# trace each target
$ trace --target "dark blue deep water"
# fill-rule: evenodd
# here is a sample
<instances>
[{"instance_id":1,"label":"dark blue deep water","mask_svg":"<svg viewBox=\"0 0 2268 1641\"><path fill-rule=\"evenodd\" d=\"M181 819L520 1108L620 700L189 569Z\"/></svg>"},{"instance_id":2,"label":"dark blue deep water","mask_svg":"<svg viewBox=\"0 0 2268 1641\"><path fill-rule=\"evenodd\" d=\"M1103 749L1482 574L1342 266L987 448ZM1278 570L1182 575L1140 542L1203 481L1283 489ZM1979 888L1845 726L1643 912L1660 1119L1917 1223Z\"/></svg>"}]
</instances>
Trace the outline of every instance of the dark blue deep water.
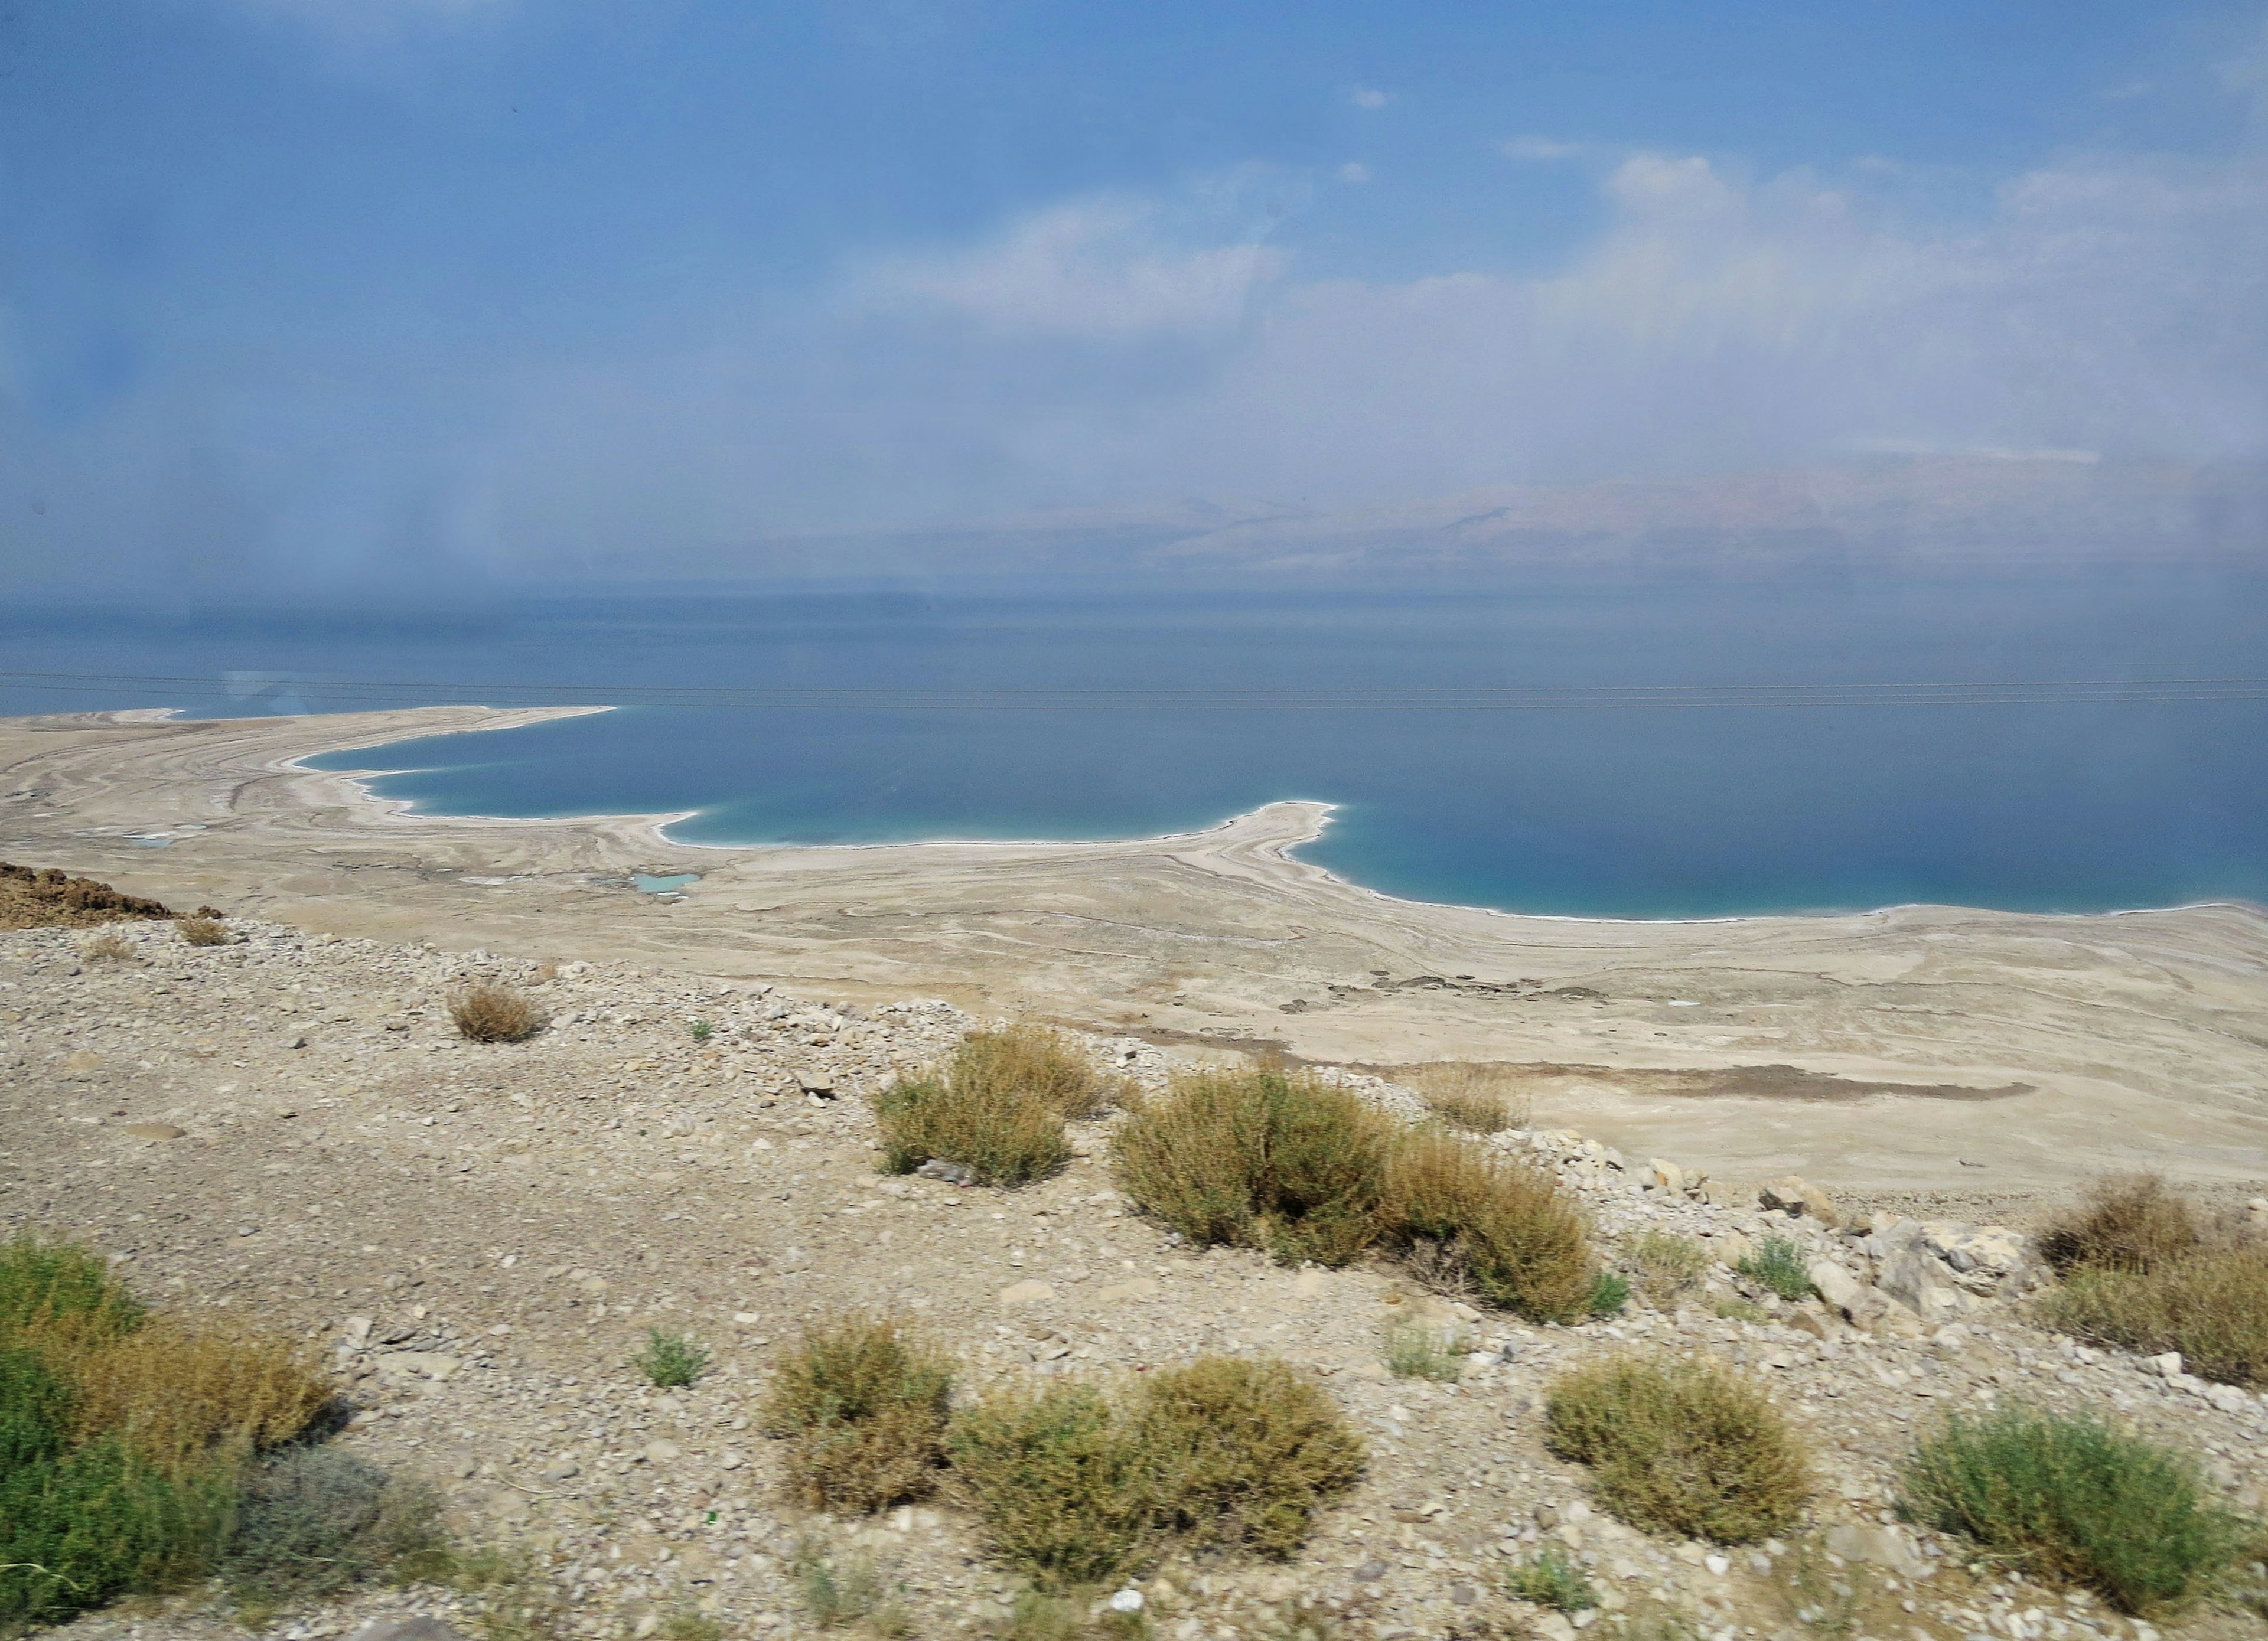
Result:
<instances>
[{"instance_id":1,"label":"dark blue deep water","mask_svg":"<svg viewBox=\"0 0 2268 1641\"><path fill-rule=\"evenodd\" d=\"M674 835L693 843L1122 837L1204 827L1269 799L1306 797L1340 806L1329 833L1302 855L1357 882L1398 895L1543 913L1649 917L1861 908L1920 901L2073 911L2268 896L2268 686L2186 682L2268 678L2268 583L2239 577L2111 574L2009 581L1556 585L1465 595L1047 599L718 592L510 603L493 614L326 608L156 614L69 609L0 615L0 711L168 704L198 714L342 710L438 701L640 703L605 715L323 759L332 768L387 767L378 789L438 811L525 816L694 809Z\"/></svg>"}]
</instances>

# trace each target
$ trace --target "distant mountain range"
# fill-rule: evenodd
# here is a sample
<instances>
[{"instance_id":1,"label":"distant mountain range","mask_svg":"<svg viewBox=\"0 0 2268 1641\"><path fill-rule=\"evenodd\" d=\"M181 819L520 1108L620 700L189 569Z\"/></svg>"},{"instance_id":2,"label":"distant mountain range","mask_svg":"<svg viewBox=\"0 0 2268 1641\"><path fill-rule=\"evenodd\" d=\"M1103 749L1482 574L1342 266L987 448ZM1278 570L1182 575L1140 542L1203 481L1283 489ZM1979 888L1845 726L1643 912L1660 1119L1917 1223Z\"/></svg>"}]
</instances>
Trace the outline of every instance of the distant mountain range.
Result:
<instances>
[{"instance_id":1,"label":"distant mountain range","mask_svg":"<svg viewBox=\"0 0 2268 1641\"><path fill-rule=\"evenodd\" d=\"M1609 575L1737 577L1820 570L1939 572L2196 561L2268 572L2268 467L2117 463L2074 452L1879 457L1842 465L1707 477L1495 487L1422 502L1340 511L1257 503L1199 501L1154 506L1038 512L932 529L779 538L695 552L661 554L640 543L585 564L599 578L673 576L741 579L966 578L1130 580L1182 585L1327 585Z\"/></svg>"}]
</instances>

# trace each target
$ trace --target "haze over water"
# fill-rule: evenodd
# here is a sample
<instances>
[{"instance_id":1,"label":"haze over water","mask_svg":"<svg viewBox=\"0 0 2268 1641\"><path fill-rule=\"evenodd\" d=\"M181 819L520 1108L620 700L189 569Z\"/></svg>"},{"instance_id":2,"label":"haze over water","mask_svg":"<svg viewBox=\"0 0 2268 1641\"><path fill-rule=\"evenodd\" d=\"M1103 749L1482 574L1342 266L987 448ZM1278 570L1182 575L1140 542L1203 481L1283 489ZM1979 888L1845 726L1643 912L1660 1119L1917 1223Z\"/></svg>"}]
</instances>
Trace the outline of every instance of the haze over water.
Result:
<instances>
[{"instance_id":1,"label":"haze over water","mask_svg":"<svg viewBox=\"0 0 2268 1641\"><path fill-rule=\"evenodd\" d=\"M2078 703L1988 690L1982 704L1915 704L1912 693L1842 687L2127 680L2145 697L2165 681L2257 673L2263 585L2248 578L2104 575L2014 581L1550 585L1456 597L925 598L909 595L575 598L490 614L23 615L0 635L19 671L180 678L178 685L23 681L0 690L0 711L171 703L198 716L460 702L637 702L652 690L717 691L541 725L320 758L325 768L394 768L374 789L435 812L527 816L695 810L672 835L698 843L852 843L933 838L1115 838L1199 828L1276 798L1337 805L1329 830L1300 855L1356 882L1396 895L1564 915L1678 918L1939 901L2023 909L2091 910L2268 894L2268 699L2093 699ZM785 689L799 705L747 704L747 691ZM1542 688L1508 709L1480 691Z\"/></svg>"}]
</instances>

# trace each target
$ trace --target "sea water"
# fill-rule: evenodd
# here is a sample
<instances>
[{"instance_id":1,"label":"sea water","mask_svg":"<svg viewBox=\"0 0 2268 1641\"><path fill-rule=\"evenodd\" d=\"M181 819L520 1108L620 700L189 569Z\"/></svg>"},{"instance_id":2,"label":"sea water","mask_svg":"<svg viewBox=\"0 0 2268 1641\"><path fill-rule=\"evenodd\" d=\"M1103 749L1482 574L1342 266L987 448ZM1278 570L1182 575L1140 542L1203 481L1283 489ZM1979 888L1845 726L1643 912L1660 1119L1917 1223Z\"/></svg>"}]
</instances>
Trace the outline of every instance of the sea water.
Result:
<instances>
[{"instance_id":1,"label":"sea water","mask_svg":"<svg viewBox=\"0 0 2268 1641\"><path fill-rule=\"evenodd\" d=\"M2224 575L2108 574L1992 580L1566 583L1453 593L1032 597L903 592L787 596L712 589L697 593L497 600L487 610L37 611L0 622L0 710L172 705L194 715L320 711L438 702L617 703L605 714L313 758L319 768L383 770L373 789L435 812L524 817L691 811L671 832L686 843L865 843L925 839L1115 839L1201 828L1275 798L1328 801L1332 822L1300 857L1389 894L1551 914L1657 918L1855 909L1920 901L2074 912L2268 894L2268 597L2260 580Z\"/></svg>"}]
</instances>

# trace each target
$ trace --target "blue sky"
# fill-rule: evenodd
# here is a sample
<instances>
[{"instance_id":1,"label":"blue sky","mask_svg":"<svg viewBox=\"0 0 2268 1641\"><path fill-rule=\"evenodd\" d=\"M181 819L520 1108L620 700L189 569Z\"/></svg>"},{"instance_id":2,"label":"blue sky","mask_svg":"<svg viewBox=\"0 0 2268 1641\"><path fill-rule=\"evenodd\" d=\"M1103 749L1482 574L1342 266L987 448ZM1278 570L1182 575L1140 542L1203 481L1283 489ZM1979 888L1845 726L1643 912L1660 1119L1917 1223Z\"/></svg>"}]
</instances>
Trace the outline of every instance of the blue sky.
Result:
<instances>
[{"instance_id":1,"label":"blue sky","mask_svg":"<svg viewBox=\"0 0 2268 1641\"><path fill-rule=\"evenodd\" d=\"M48 576L132 564L229 576L296 567L563 560L628 540L707 543L1209 497L1362 506L1486 486L1815 463L1879 451L2050 448L2195 462L2258 460L2268 424L2268 15L2258 5L1092 4L585 4L539 0L77 0L0 19L0 559Z\"/></svg>"}]
</instances>

